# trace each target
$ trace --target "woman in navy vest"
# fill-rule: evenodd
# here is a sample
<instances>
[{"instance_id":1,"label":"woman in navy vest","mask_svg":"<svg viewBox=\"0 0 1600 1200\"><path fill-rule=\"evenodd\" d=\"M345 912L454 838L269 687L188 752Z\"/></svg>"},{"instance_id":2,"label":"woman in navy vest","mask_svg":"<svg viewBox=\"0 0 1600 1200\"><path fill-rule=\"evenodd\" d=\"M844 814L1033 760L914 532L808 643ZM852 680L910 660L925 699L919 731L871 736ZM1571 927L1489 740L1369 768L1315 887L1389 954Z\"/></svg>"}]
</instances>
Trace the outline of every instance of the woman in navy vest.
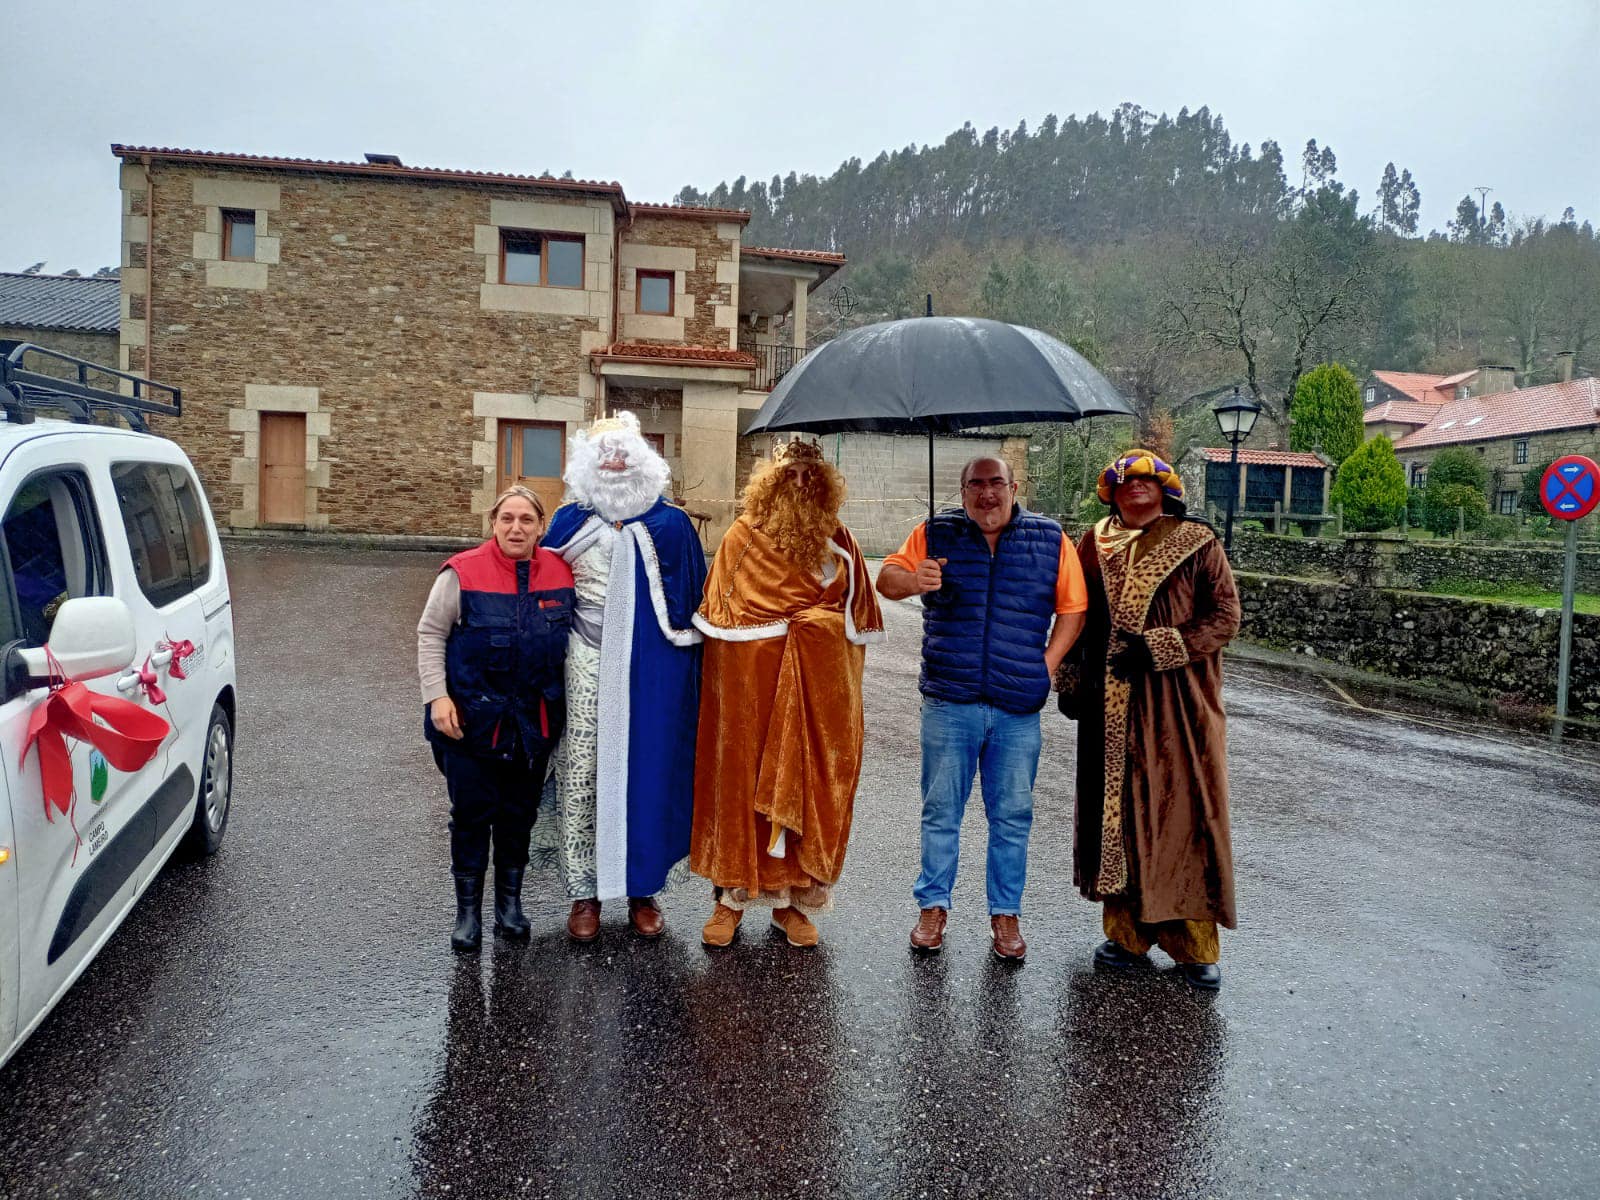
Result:
<instances>
[{"instance_id":1,"label":"woman in navy vest","mask_svg":"<svg viewBox=\"0 0 1600 1200\"><path fill-rule=\"evenodd\" d=\"M533 492L519 484L500 494L489 514L494 537L476 548L451 557L440 570L418 627L418 666L426 712L424 729L448 788L451 805L451 853L458 913L451 941L456 950L475 950L481 945L481 899L492 839L495 870L495 930L506 937L525 938L531 930L519 903L531 831L549 757L560 736L565 716L564 662L575 597L572 575L562 558L537 546L546 521L542 504Z\"/></svg>"}]
</instances>

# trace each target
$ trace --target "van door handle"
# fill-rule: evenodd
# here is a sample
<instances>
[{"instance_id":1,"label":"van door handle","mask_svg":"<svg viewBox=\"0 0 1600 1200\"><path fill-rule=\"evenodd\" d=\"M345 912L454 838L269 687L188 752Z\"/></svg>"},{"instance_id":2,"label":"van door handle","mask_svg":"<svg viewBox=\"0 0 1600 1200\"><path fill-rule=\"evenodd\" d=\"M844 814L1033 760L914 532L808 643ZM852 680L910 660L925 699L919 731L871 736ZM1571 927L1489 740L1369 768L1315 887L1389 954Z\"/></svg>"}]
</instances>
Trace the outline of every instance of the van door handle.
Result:
<instances>
[{"instance_id":1,"label":"van door handle","mask_svg":"<svg viewBox=\"0 0 1600 1200\"><path fill-rule=\"evenodd\" d=\"M150 659L152 666L157 667L162 667L168 665L172 659L173 653L171 647L166 647L152 652Z\"/></svg>"},{"instance_id":2,"label":"van door handle","mask_svg":"<svg viewBox=\"0 0 1600 1200\"><path fill-rule=\"evenodd\" d=\"M120 692L130 693L136 690L140 686L141 678L140 673L136 671L125 674L118 678L115 685Z\"/></svg>"}]
</instances>

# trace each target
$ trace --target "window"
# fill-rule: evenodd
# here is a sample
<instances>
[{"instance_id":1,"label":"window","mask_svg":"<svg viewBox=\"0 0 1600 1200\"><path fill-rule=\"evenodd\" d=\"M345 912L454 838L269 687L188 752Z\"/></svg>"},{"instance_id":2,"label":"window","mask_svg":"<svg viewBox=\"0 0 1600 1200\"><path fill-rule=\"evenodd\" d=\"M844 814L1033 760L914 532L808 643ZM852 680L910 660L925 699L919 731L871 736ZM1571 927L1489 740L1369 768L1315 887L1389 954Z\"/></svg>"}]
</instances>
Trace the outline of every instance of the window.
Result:
<instances>
[{"instance_id":1,"label":"window","mask_svg":"<svg viewBox=\"0 0 1600 1200\"><path fill-rule=\"evenodd\" d=\"M584 265L584 242L582 238L522 231L503 231L501 245L502 253L501 282L507 284L576 288L583 287Z\"/></svg>"},{"instance_id":2,"label":"window","mask_svg":"<svg viewBox=\"0 0 1600 1200\"><path fill-rule=\"evenodd\" d=\"M1419 489L1426 487L1427 479L1427 469L1423 466L1417 466L1414 470L1413 475L1412 486Z\"/></svg>"},{"instance_id":3,"label":"window","mask_svg":"<svg viewBox=\"0 0 1600 1200\"><path fill-rule=\"evenodd\" d=\"M1523 440L1517 440L1514 444L1514 465L1524 465L1528 462L1529 442L1524 438Z\"/></svg>"},{"instance_id":4,"label":"window","mask_svg":"<svg viewBox=\"0 0 1600 1200\"><path fill-rule=\"evenodd\" d=\"M136 575L142 592L155 607L163 607L194 591L210 577L210 544L203 509L194 484L186 469L165 464L128 462L113 465L112 475Z\"/></svg>"},{"instance_id":5,"label":"window","mask_svg":"<svg viewBox=\"0 0 1600 1200\"><path fill-rule=\"evenodd\" d=\"M1472 389L1470 385L1464 385L1458 389L1457 398L1460 400L1466 400L1472 398Z\"/></svg>"},{"instance_id":6,"label":"window","mask_svg":"<svg viewBox=\"0 0 1600 1200\"><path fill-rule=\"evenodd\" d=\"M223 223L223 259L254 262L256 251L256 214L252 211L224 209L222 213Z\"/></svg>"},{"instance_id":7,"label":"window","mask_svg":"<svg viewBox=\"0 0 1600 1200\"><path fill-rule=\"evenodd\" d=\"M1365 388L1365 404L1369 406L1376 402L1376 389L1373 385Z\"/></svg>"},{"instance_id":8,"label":"window","mask_svg":"<svg viewBox=\"0 0 1600 1200\"><path fill-rule=\"evenodd\" d=\"M107 572L104 561L103 541L85 477L74 471L54 471L33 476L18 490L3 520L4 545L16 602L15 619L7 612L0 625L13 626L4 631L6 639L20 638L32 647L46 643L57 612L66 599L106 594Z\"/></svg>"},{"instance_id":9,"label":"window","mask_svg":"<svg viewBox=\"0 0 1600 1200\"><path fill-rule=\"evenodd\" d=\"M656 453L664 458L666 457L665 434L647 432L642 434L643 439Z\"/></svg>"},{"instance_id":10,"label":"window","mask_svg":"<svg viewBox=\"0 0 1600 1200\"><path fill-rule=\"evenodd\" d=\"M641 314L674 315L674 273L670 272L639 270L637 274L636 311Z\"/></svg>"},{"instance_id":11,"label":"window","mask_svg":"<svg viewBox=\"0 0 1600 1200\"><path fill-rule=\"evenodd\" d=\"M1499 513L1506 516L1514 515L1517 509L1519 492L1507 490L1499 492L1498 503Z\"/></svg>"}]
</instances>

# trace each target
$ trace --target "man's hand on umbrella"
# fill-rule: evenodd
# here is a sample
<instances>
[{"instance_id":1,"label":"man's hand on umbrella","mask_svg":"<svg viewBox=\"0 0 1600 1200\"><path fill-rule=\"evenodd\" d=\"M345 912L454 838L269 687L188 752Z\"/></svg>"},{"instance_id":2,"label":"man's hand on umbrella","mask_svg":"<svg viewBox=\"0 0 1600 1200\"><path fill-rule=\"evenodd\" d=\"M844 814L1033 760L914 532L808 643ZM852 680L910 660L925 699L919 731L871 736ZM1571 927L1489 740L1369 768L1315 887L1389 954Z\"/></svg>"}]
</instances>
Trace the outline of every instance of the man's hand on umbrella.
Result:
<instances>
[{"instance_id":1,"label":"man's hand on umbrella","mask_svg":"<svg viewBox=\"0 0 1600 1200\"><path fill-rule=\"evenodd\" d=\"M918 563L914 576L919 593L924 594L937 591L942 587L942 567L948 563L948 558L924 558Z\"/></svg>"}]
</instances>

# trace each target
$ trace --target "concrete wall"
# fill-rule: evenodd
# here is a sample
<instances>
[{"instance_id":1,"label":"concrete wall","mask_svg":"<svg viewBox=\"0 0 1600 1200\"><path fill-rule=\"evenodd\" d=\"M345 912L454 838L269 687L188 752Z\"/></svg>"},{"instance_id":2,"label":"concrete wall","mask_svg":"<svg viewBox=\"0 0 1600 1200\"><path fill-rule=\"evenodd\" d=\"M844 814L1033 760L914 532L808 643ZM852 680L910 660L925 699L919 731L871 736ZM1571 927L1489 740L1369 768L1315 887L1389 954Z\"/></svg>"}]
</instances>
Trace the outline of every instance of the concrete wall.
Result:
<instances>
[{"instance_id":1,"label":"concrete wall","mask_svg":"<svg viewBox=\"0 0 1600 1200\"><path fill-rule=\"evenodd\" d=\"M1303 652L1403 679L1444 681L1490 698L1540 707L1555 703L1560 612L1336 583L1287 579L1241 572L1238 577L1244 614L1243 638ZM1569 713L1600 717L1600 616L1575 616Z\"/></svg>"}]
</instances>

